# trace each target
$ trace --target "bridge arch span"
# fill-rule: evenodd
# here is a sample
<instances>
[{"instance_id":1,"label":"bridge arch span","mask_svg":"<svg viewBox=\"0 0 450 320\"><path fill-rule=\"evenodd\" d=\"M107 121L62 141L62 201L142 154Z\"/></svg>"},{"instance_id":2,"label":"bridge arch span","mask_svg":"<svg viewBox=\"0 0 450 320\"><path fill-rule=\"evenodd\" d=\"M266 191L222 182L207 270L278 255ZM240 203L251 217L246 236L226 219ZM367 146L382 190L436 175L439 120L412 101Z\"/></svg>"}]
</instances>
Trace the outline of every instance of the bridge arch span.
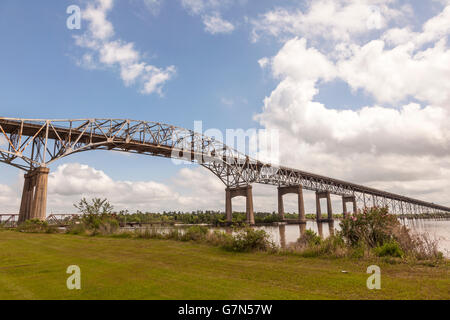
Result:
<instances>
[{"instance_id":1,"label":"bridge arch span","mask_svg":"<svg viewBox=\"0 0 450 320\"><path fill-rule=\"evenodd\" d=\"M355 207L384 206L396 213L427 213L450 212L450 208L443 206L375 189L352 183L291 168L264 163L237 151L221 142L191 130L156 122L121 119L67 119L63 120L0 118L0 135L4 140L0 147L0 162L19 168L26 171L20 214L21 221L31 218L45 218L46 210L46 197L48 166L54 162L72 154L94 150L111 150L190 161L197 163L215 174L226 185L226 205L227 219L231 222L231 198L235 195L245 195L247 199L247 221L254 224L251 184L257 183L273 185L279 187L299 187L321 194L333 194L343 196L344 214L347 202L352 201ZM304 221L304 215L299 219Z\"/></svg>"}]
</instances>

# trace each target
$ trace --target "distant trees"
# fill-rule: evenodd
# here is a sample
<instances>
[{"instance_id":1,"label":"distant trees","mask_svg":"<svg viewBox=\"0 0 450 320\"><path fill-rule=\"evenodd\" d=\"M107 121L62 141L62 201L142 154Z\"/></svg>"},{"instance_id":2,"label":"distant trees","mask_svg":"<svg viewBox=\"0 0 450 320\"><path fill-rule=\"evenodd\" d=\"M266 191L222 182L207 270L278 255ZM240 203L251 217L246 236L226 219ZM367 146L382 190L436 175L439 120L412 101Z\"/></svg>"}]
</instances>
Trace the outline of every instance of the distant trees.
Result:
<instances>
[{"instance_id":1,"label":"distant trees","mask_svg":"<svg viewBox=\"0 0 450 320\"><path fill-rule=\"evenodd\" d=\"M160 213L143 212L139 210L132 214L128 210L114 211L114 207L107 199L95 198L88 200L85 197L73 205L81 213L86 216L108 216L115 219L122 225L129 223L145 224L146 223L165 223L172 224L176 223L185 224L208 224L218 226L226 222L226 216L224 212L209 210L198 210L185 213L180 211L164 211ZM258 223L270 223L280 221L279 215L274 212L255 212L255 221ZM245 212L234 212L232 222L236 225L245 225L247 218ZM285 216L289 219L294 219L299 215L286 213Z\"/></svg>"}]
</instances>

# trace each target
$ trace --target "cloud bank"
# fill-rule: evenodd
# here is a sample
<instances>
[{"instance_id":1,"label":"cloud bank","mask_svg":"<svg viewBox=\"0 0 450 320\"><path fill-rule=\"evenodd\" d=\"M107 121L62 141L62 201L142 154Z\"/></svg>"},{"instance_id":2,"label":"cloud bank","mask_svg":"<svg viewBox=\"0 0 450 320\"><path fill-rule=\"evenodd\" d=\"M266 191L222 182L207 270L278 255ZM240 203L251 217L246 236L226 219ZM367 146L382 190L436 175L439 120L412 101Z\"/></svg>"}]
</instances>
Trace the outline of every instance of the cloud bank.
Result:
<instances>
[{"instance_id":1,"label":"cloud bank","mask_svg":"<svg viewBox=\"0 0 450 320\"><path fill-rule=\"evenodd\" d=\"M279 80L277 87L265 98L263 110L255 118L265 129L279 129L281 145L281 161L287 165L335 177L366 184L377 188L421 198L425 200L450 205L450 175L450 50L447 43L450 6L445 6L441 12L424 23L420 30L412 33L409 28L387 28L375 39L363 41L353 35L364 32L364 26L355 19L355 25L350 28L337 27L338 35L325 33L337 43L331 51L308 37L320 37L307 31L308 22L316 11L315 6L330 5L329 1L319 1L312 4L307 14L289 12L289 16L302 14L298 28L286 30L278 27L272 31L265 31L279 36L278 32L288 36L295 33L299 35L286 41L275 57L260 59L260 66L270 70L273 77ZM353 91L360 90L372 98L376 104L358 108L338 108L332 105L326 105L316 100L322 85L338 80L346 82ZM360 12L361 8L341 0L341 5L323 13L334 14L340 12L347 14ZM389 18L398 16L395 10L380 10ZM330 24L342 22L330 20ZM283 23L291 26L284 18ZM324 33L328 25L323 27Z\"/></svg>"}]
</instances>

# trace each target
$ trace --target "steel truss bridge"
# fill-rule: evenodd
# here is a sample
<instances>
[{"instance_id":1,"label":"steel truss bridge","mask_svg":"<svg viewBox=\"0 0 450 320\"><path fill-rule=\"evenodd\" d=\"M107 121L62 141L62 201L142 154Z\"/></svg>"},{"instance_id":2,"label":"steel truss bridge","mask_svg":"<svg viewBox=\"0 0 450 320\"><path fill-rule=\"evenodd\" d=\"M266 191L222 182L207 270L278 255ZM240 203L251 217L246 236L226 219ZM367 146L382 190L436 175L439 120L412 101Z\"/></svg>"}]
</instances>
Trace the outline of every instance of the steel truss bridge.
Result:
<instances>
[{"instance_id":1,"label":"steel truss bridge","mask_svg":"<svg viewBox=\"0 0 450 320\"><path fill-rule=\"evenodd\" d=\"M279 213L283 214L282 196L287 193L295 193L299 195L299 213L304 215L303 198L302 189L316 191L317 217L321 220L320 198L327 198L328 202L327 208L329 219L332 219L330 194L342 196L345 215L347 202L353 202L353 209L376 206L389 208L390 212L402 214L428 214L450 212L450 208L440 205L336 179L282 166L276 166L253 159L214 139L190 130L162 123L119 119L72 119L60 120L0 118L0 161L26 171L19 221L34 218L46 218L47 179L49 171L48 166L57 160L76 153L94 150L110 150L191 161L203 166L217 176L226 185L226 210L228 218L231 219L231 198L238 196L247 196L247 213L249 222L252 222L253 208L251 185L257 183L278 186L279 196Z\"/></svg>"}]
</instances>

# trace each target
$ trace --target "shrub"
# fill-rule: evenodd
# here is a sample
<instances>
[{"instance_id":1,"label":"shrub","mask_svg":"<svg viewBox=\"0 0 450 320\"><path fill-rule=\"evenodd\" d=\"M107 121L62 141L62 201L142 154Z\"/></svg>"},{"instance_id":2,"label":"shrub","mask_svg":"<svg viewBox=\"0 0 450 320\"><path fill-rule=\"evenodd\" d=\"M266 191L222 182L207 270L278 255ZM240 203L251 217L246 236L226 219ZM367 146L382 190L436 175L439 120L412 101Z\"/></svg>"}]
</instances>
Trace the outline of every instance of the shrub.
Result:
<instances>
[{"instance_id":1,"label":"shrub","mask_svg":"<svg viewBox=\"0 0 450 320\"><path fill-rule=\"evenodd\" d=\"M75 209L76 208L82 213L86 215L94 215L111 214L113 209L113 206L109 203L107 199L93 198L90 204L85 198L83 198L76 204L74 204Z\"/></svg>"},{"instance_id":2,"label":"shrub","mask_svg":"<svg viewBox=\"0 0 450 320\"><path fill-rule=\"evenodd\" d=\"M143 230L143 231L139 229L136 229L135 232L136 237L142 239L162 239L163 237L163 235L154 228L147 228Z\"/></svg>"},{"instance_id":3,"label":"shrub","mask_svg":"<svg viewBox=\"0 0 450 320\"><path fill-rule=\"evenodd\" d=\"M184 234L181 238L181 240L186 241L191 241L189 240L196 241L200 241L205 239L207 234L208 234L209 230L207 227L201 226L191 226L186 230Z\"/></svg>"},{"instance_id":4,"label":"shrub","mask_svg":"<svg viewBox=\"0 0 450 320\"><path fill-rule=\"evenodd\" d=\"M108 235L113 234L118 231L119 227L119 223L116 219L109 217L102 217L104 218L100 219L100 223L97 230L98 234L104 235Z\"/></svg>"},{"instance_id":5,"label":"shrub","mask_svg":"<svg viewBox=\"0 0 450 320\"><path fill-rule=\"evenodd\" d=\"M342 220L340 224L342 235L347 242L352 246L358 245L363 241L369 248L374 248L392 240L393 236L394 230L401 227L400 223L395 215L389 214L387 208L381 208L376 207L372 208L367 208L362 212L357 213Z\"/></svg>"},{"instance_id":6,"label":"shrub","mask_svg":"<svg viewBox=\"0 0 450 320\"><path fill-rule=\"evenodd\" d=\"M354 245L349 248L348 255L352 258L354 258L358 259L363 258L370 254L370 250L368 249L366 244L364 242L360 242L360 243Z\"/></svg>"},{"instance_id":7,"label":"shrub","mask_svg":"<svg viewBox=\"0 0 450 320\"><path fill-rule=\"evenodd\" d=\"M411 234L409 230L405 227L404 227L396 232L395 237L405 254L412 258L420 260L441 260L443 257L443 253L438 250L438 240L431 238L428 233L420 234Z\"/></svg>"},{"instance_id":8,"label":"shrub","mask_svg":"<svg viewBox=\"0 0 450 320\"><path fill-rule=\"evenodd\" d=\"M262 251L267 250L274 248L274 244L270 242L268 234L263 230L256 230L248 227L243 230L239 231L236 235L232 236L232 238L230 242L223 245L223 248L230 251L239 252L248 252L260 250Z\"/></svg>"},{"instance_id":9,"label":"shrub","mask_svg":"<svg viewBox=\"0 0 450 320\"><path fill-rule=\"evenodd\" d=\"M67 227L67 232L65 233L76 235L81 235L86 233L86 229L84 224L80 222L76 222L71 224Z\"/></svg>"},{"instance_id":10,"label":"shrub","mask_svg":"<svg viewBox=\"0 0 450 320\"><path fill-rule=\"evenodd\" d=\"M313 231L309 229L305 231L305 232L297 241L298 244L305 246L311 246L318 245L321 243L322 239Z\"/></svg>"},{"instance_id":11,"label":"shrub","mask_svg":"<svg viewBox=\"0 0 450 320\"><path fill-rule=\"evenodd\" d=\"M319 249L320 255L327 255L335 257L340 257L345 255L346 253L346 246L344 241L339 232L338 234L330 236L324 240L318 245Z\"/></svg>"},{"instance_id":12,"label":"shrub","mask_svg":"<svg viewBox=\"0 0 450 320\"><path fill-rule=\"evenodd\" d=\"M215 246L230 247L233 240L233 236L231 235L221 231L215 230L214 232L210 233L208 233L206 237L206 241L210 244Z\"/></svg>"},{"instance_id":13,"label":"shrub","mask_svg":"<svg viewBox=\"0 0 450 320\"><path fill-rule=\"evenodd\" d=\"M430 239L429 235L425 234L414 234L406 227L401 224L396 215L388 214L387 208L378 208L374 207L363 211L342 220L341 225L342 235L349 245L355 248L354 253L356 254L360 250L358 255L367 253L371 248L375 254L379 256L396 257L406 257L421 260L438 260L442 259L443 255L438 249L438 241ZM359 247L364 247L365 249L356 249Z\"/></svg>"},{"instance_id":14,"label":"shrub","mask_svg":"<svg viewBox=\"0 0 450 320\"><path fill-rule=\"evenodd\" d=\"M341 257L346 255L348 251L345 242L340 233L331 236L323 240L314 232L314 231L308 230L293 244L288 248L292 251L297 253L304 257L316 257L320 256Z\"/></svg>"},{"instance_id":15,"label":"shrub","mask_svg":"<svg viewBox=\"0 0 450 320\"><path fill-rule=\"evenodd\" d=\"M89 214L85 214L79 219L81 220L73 221L67 228L67 233L72 234L89 234L94 236L97 235L108 235L116 233L119 229L120 225L114 214L97 214L91 213Z\"/></svg>"},{"instance_id":16,"label":"shrub","mask_svg":"<svg viewBox=\"0 0 450 320\"><path fill-rule=\"evenodd\" d=\"M386 257L386 256L402 258L404 255L404 253L397 242L396 241L393 241L385 243L383 245L379 246L374 249L376 255L380 257Z\"/></svg>"},{"instance_id":17,"label":"shrub","mask_svg":"<svg viewBox=\"0 0 450 320\"><path fill-rule=\"evenodd\" d=\"M182 236L182 233L178 230L180 229L175 228L170 230L169 231L167 234L162 234L160 233L160 235L162 239L180 240L181 240ZM157 232L159 233L158 231L155 232Z\"/></svg>"},{"instance_id":18,"label":"shrub","mask_svg":"<svg viewBox=\"0 0 450 320\"><path fill-rule=\"evenodd\" d=\"M24 222L20 224L17 228L17 230L21 232L34 233L53 233L57 232L56 228L52 226L49 226L47 222L46 221L42 221L38 219L32 219Z\"/></svg>"},{"instance_id":19,"label":"shrub","mask_svg":"<svg viewBox=\"0 0 450 320\"><path fill-rule=\"evenodd\" d=\"M115 233L119 228L119 222L116 215L112 214L113 206L109 203L107 199L94 198L90 202L83 198L78 203L73 205L83 214L80 221L75 221L68 229L68 233L80 234L88 232L92 235L102 234L103 235L107 235Z\"/></svg>"}]
</instances>

